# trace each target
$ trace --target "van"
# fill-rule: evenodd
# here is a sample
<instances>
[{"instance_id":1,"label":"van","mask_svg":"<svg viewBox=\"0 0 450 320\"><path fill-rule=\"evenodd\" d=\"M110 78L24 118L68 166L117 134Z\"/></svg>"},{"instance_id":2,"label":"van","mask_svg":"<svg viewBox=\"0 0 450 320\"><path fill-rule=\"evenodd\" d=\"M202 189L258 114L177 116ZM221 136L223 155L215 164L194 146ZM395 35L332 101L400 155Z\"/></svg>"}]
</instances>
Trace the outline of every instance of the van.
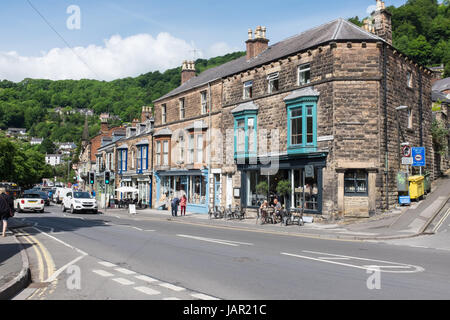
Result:
<instances>
[{"instance_id":1,"label":"van","mask_svg":"<svg viewBox=\"0 0 450 320\"><path fill-rule=\"evenodd\" d=\"M61 204L63 199L66 197L67 193L73 192L72 191L72 189L68 188L56 188L56 192L53 195L53 202L57 204Z\"/></svg>"}]
</instances>

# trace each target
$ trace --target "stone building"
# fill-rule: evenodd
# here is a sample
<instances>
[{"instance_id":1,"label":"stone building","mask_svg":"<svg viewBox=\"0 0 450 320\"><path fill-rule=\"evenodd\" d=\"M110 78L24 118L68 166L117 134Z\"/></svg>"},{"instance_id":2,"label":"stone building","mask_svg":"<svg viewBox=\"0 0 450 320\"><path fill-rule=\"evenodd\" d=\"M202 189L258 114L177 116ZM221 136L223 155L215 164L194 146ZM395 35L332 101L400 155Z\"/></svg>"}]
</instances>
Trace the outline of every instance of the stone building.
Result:
<instances>
[{"instance_id":1,"label":"stone building","mask_svg":"<svg viewBox=\"0 0 450 320\"><path fill-rule=\"evenodd\" d=\"M111 141L119 139L126 135L123 127L117 127L109 128L108 124L106 120L102 120L100 133L94 137L90 139L89 134L87 118L86 119L82 136L81 149L79 159L79 163L77 167L77 175L82 178L81 187L92 192L93 188L89 183L89 172L96 172L98 176L101 168L97 158L99 148Z\"/></svg>"},{"instance_id":2,"label":"stone building","mask_svg":"<svg viewBox=\"0 0 450 320\"><path fill-rule=\"evenodd\" d=\"M115 143L115 157L116 161L115 180L115 195L116 199L134 198L137 196L140 203L144 206L151 206L152 200L152 184L153 178L151 161L152 151L152 145L154 121L151 117L151 107L143 107L143 119L134 121L132 126L126 128L126 136ZM121 187L130 187L138 190L138 194L128 193L123 193L116 190Z\"/></svg>"},{"instance_id":3,"label":"stone building","mask_svg":"<svg viewBox=\"0 0 450 320\"><path fill-rule=\"evenodd\" d=\"M180 87L155 101L155 128L153 149L154 181L155 188L153 190L154 206L158 208L164 203L165 199L178 195L185 194L187 198L187 211L197 213L208 213L208 207L212 206L222 193L221 187L222 143L220 136L221 108L222 96L222 76L226 69L223 66L206 71L196 77L194 61L184 61L182 69L182 83ZM212 196L217 194L217 199Z\"/></svg>"},{"instance_id":4,"label":"stone building","mask_svg":"<svg viewBox=\"0 0 450 320\"><path fill-rule=\"evenodd\" d=\"M196 76L192 63L184 63L181 86L155 102L155 202L165 193L171 195L178 191L187 193L196 188L196 176L207 185L201 204L228 206L240 205L254 211L264 199L278 197L287 206L303 209L307 213L329 216L350 216L367 217L377 211L389 209L398 203L397 172L406 170L401 161L401 145L424 146L427 151L427 170L433 173L434 156L430 131L432 119L431 104L431 71L413 61L392 46L391 16L381 1L377 1L377 8L363 29L341 18L269 46L264 27L258 27L254 35L250 29L247 44L247 55ZM221 130L210 157L203 155L199 164L185 152L198 149L196 136L189 133L195 121L200 121L197 132L200 136L217 129ZM204 112L202 101L205 93L212 101L210 110ZM290 192L278 193L280 180L289 187ZM196 208L198 212L206 212L207 207ZM222 141L221 156L218 148Z\"/></svg>"}]
</instances>

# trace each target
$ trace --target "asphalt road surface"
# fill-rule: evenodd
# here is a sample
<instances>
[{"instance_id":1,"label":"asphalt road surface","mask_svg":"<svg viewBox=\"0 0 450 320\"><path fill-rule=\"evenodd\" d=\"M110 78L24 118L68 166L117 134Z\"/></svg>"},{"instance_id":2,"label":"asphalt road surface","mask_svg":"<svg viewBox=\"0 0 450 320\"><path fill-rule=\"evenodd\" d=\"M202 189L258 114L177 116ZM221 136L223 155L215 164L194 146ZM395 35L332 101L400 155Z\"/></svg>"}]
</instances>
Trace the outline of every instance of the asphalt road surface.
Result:
<instances>
[{"instance_id":1,"label":"asphalt road surface","mask_svg":"<svg viewBox=\"0 0 450 320\"><path fill-rule=\"evenodd\" d=\"M62 213L59 206L47 207L45 214L16 214L17 220L32 226L18 229L22 243L34 244L27 249L32 270L33 284L15 299L48 300L107 300L111 299L156 300L172 299L193 300L223 299L228 300L289 300L312 299L450 299L450 250L449 219L443 221L438 235L430 242L431 237L420 239L384 242L339 241L315 239L264 232L257 232L202 225L177 219L149 218L103 215L93 215Z\"/></svg>"}]
</instances>

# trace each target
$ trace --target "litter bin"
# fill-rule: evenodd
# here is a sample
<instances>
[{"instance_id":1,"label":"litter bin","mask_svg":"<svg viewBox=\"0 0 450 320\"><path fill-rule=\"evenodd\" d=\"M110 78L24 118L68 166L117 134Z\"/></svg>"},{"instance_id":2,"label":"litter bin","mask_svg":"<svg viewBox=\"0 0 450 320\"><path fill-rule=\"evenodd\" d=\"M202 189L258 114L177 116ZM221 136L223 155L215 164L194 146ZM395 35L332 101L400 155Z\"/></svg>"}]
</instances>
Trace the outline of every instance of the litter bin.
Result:
<instances>
[{"instance_id":1,"label":"litter bin","mask_svg":"<svg viewBox=\"0 0 450 320\"><path fill-rule=\"evenodd\" d=\"M418 199L424 196L424 176L412 176L409 178L410 186L409 185L410 193L410 198L413 199Z\"/></svg>"},{"instance_id":2,"label":"litter bin","mask_svg":"<svg viewBox=\"0 0 450 320\"><path fill-rule=\"evenodd\" d=\"M424 175L424 193L427 194L431 192L431 184L430 173L428 172L427 171Z\"/></svg>"}]
</instances>

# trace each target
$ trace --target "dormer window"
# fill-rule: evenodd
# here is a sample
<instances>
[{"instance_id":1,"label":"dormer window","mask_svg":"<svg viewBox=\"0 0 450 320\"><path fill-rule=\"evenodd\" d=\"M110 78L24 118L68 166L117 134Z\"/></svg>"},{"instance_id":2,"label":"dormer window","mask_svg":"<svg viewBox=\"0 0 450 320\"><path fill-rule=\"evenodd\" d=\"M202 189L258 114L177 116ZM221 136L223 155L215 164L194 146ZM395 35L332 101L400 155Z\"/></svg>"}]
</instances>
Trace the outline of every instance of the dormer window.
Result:
<instances>
[{"instance_id":1,"label":"dormer window","mask_svg":"<svg viewBox=\"0 0 450 320\"><path fill-rule=\"evenodd\" d=\"M128 138L132 137L136 135L136 128L130 127L131 128L127 128L127 138Z\"/></svg>"},{"instance_id":2,"label":"dormer window","mask_svg":"<svg viewBox=\"0 0 450 320\"><path fill-rule=\"evenodd\" d=\"M249 99L251 99L253 96L253 81L248 81L244 83L244 87L243 98L244 100Z\"/></svg>"},{"instance_id":3,"label":"dormer window","mask_svg":"<svg viewBox=\"0 0 450 320\"><path fill-rule=\"evenodd\" d=\"M298 82L299 86L302 86L310 83L311 81L310 64L305 64L298 67Z\"/></svg>"},{"instance_id":4,"label":"dormer window","mask_svg":"<svg viewBox=\"0 0 450 320\"><path fill-rule=\"evenodd\" d=\"M268 81L268 92L269 94L277 92L279 89L279 74L277 71L276 73L270 74L267 79Z\"/></svg>"}]
</instances>

